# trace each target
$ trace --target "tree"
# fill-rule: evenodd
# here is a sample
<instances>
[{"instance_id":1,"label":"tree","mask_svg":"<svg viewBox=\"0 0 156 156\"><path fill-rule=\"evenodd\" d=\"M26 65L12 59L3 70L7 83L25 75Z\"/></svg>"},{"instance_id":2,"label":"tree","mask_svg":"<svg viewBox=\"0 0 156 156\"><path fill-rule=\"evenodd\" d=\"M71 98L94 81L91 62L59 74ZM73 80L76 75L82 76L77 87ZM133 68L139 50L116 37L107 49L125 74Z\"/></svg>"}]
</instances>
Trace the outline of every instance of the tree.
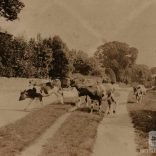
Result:
<instances>
[{"instance_id":1,"label":"tree","mask_svg":"<svg viewBox=\"0 0 156 156\"><path fill-rule=\"evenodd\" d=\"M12 21L18 18L18 15L24 6L24 4L19 0L0 0L0 16L1 16L8 20Z\"/></svg>"},{"instance_id":2,"label":"tree","mask_svg":"<svg viewBox=\"0 0 156 156\"><path fill-rule=\"evenodd\" d=\"M115 83L116 81L116 76L114 72L111 68L107 68L106 67L105 72L107 76L110 80L111 81Z\"/></svg>"},{"instance_id":3,"label":"tree","mask_svg":"<svg viewBox=\"0 0 156 156\"><path fill-rule=\"evenodd\" d=\"M51 46L53 54L53 58L50 64L49 75L51 77L58 77L62 78L68 76L69 72L69 68L68 51L69 51L66 45L61 39L59 36L54 36L52 41Z\"/></svg>"},{"instance_id":4,"label":"tree","mask_svg":"<svg viewBox=\"0 0 156 156\"><path fill-rule=\"evenodd\" d=\"M135 62L137 57L138 51L136 48L131 47L130 48L128 44L120 42L114 41L112 42L108 42L98 47L97 50L94 55L99 61L101 63L103 67L107 68L111 68L114 72L116 76L117 80L118 81L122 81L122 77L124 76L125 70L126 69L133 65Z\"/></svg>"},{"instance_id":5,"label":"tree","mask_svg":"<svg viewBox=\"0 0 156 156\"><path fill-rule=\"evenodd\" d=\"M32 62L33 70L33 74L34 72L33 76L36 77L43 78L47 78L49 73L49 66L52 60L52 50L50 46L50 41L49 37L47 40L47 38L43 39L42 38L40 34L38 34L37 37L37 41L34 40L36 39L31 38L29 41L29 50L32 55L29 60Z\"/></svg>"},{"instance_id":6,"label":"tree","mask_svg":"<svg viewBox=\"0 0 156 156\"><path fill-rule=\"evenodd\" d=\"M10 75L12 71L11 72L11 68L9 64L10 56L10 50L12 45L13 37L13 36L7 33L8 32L4 33L0 32L0 52L1 68L1 74L2 76L6 76ZM8 68L7 70L5 69Z\"/></svg>"},{"instance_id":7,"label":"tree","mask_svg":"<svg viewBox=\"0 0 156 156\"><path fill-rule=\"evenodd\" d=\"M138 82L143 84L147 82L145 81L150 81L151 79L151 72L149 68L147 67L149 66L143 65L134 65L132 68L132 75L131 75L133 83L134 82Z\"/></svg>"}]
</instances>

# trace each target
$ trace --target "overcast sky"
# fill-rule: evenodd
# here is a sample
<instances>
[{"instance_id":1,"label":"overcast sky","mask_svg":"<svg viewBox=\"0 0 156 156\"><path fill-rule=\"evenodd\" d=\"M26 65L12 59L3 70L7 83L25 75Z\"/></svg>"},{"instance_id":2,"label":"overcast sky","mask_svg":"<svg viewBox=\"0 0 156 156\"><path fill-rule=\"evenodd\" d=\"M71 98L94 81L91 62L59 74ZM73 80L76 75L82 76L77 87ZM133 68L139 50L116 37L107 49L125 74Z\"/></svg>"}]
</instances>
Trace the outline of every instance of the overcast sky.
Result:
<instances>
[{"instance_id":1,"label":"overcast sky","mask_svg":"<svg viewBox=\"0 0 156 156\"><path fill-rule=\"evenodd\" d=\"M69 48L74 48L83 50L89 54L91 54L96 50L97 46L106 41L120 41L128 43L131 46L133 46L139 49L139 56L137 62L141 64L146 64L151 67L156 65L156 0L23 0L26 6L22 11L20 15L20 20L13 22L6 22L2 17L0 20L0 25L3 29L7 30L15 35L23 35L28 38L36 36L37 33L41 33L43 37L48 36L59 35L67 44Z\"/></svg>"}]
</instances>

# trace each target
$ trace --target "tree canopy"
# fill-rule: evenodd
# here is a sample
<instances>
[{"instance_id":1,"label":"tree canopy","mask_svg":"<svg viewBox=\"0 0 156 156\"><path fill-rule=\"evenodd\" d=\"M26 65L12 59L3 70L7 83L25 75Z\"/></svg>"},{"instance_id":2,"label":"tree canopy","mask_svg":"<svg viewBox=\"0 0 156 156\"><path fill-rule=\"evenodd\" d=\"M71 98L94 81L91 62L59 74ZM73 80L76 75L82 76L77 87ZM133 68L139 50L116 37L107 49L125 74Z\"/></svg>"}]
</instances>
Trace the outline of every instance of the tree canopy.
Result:
<instances>
[{"instance_id":1,"label":"tree canopy","mask_svg":"<svg viewBox=\"0 0 156 156\"><path fill-rule=\"evenodd\" d=\"M59 36L54 36L52 41L51 43L51 47L53 52L52 56L53 54L53 59L52 59L50 68L49 72L49 76L52 77L66 77L69 73L69 68L68 51L69 51L67 46L66 45L61 39Z\"/></svg>"},{"instance_id":2,"label":"tree canopy","mask_svg":"<svg viewBox=\"0 0 156 156\"><path fill-rule=\"evenodd\" d=\"M25 3L21 2L21 0L0 0L0 16L1 16L8 20L12 21L17 19L18 17L18 15L24 6L24 4Z\"/></svg>"},{"instance_id":3,"label":"tree canopy","mask_svg":"<svg viewBox=\"0 0 156 156\"><path fill-rule=\"evenodd\" d=\"M156 74L156 67L153 67L149 70L151 70L152 74Z\"/></svg>"},{"instance_id":4,"label":"tree canopy","mask_svg":"<svg viewBox=\"0 0 156 156\"><path fill-rule=\"evenodd\" d=\"M38 34L36 39L34 38L27 40L23 37L16 37L6 32L0 32L0 76L13 77L26 77L45 78L49 77L54 78L58 77L61 78L72 76L72 74L80 73L82 75L88 75L99 76L110 81L116 82L122 82L129 83L134 82L146 84L150 84L152 80L151 77L151 73L156 73L156 68L149 69L146 65L140 65L136 64L137 54L138 56L138 50L133 47L129 47L129 45L125 43L115 41L113 42L109 42L103 45L99 46L94 56L95 57L88 56L86 52L79 50L69 50L65 42L58 36L51 37L47 38L42 38L40 34Z\"/></svg>"},{"instance_id":5,"label":"tree canopy","mask_svg":"<svg viewBox=\"0 0 156 156\"><path fill-rule=\"evenodd\" d=\"M98 47L96 53L95 51L95 56L99 61L103 67L107 68L111 68L115 73L117 80L118 81L122 81L122 76L123 76L126 69L127 68L131 67L135 62L137 58L138 52L138 50L137 49L133 47L129 47L129 45L128 44L116 41L112 41L114 42L109 42L102 45Z\"/></svg>"}]
</instances>

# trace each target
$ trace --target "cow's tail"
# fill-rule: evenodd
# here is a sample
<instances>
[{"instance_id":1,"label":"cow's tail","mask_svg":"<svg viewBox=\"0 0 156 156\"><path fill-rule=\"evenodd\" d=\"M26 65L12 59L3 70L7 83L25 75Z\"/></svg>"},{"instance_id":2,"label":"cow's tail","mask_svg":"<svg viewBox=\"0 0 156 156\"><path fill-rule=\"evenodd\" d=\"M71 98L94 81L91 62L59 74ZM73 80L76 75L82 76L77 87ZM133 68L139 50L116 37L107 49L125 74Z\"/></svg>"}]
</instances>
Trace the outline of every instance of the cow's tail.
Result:
<instances>
[{"instance_id":1,"label":"cow's tail","mask_svg":"<svg viewBox=\"0 0 156 156\"><path fill-rule=\"evenodd\" d=\"M86 94L85 101L87 104L88 102L88 96Z\"/></svg>"}]
</instances>

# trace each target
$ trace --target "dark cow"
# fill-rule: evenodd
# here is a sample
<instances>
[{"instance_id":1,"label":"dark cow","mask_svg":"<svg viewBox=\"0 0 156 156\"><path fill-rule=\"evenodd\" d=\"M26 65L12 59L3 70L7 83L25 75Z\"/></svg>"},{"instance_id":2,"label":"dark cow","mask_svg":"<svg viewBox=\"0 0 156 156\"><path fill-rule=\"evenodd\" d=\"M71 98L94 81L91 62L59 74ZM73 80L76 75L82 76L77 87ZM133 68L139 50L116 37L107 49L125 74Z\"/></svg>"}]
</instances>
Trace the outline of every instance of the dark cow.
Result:
<instances>
[{"instance_id":1,"label":"dark cow","mask_svg":"<svg viewBox=\"0 0 156 156\"><path fill-rule=\"evenodd\" d=\"M94 101L97 101L99 108L99 113L101 113L101 105L102 101L105 96L105 94L101 89L100 91L97 87L91 86L81 86L77 84L76 83L74 80L71 80L71 87L75 87L77 89L79 97L80 97L80 101L81 101L81 97L84 96L86 97L85 100L88 106L88 99L87 101L88 97L87 99L88 96L91 100L91 112L92 114L94 107L94 103L95 105ZM81 102L78 103L81 104Z\"/></svg>"}]
</instances>

